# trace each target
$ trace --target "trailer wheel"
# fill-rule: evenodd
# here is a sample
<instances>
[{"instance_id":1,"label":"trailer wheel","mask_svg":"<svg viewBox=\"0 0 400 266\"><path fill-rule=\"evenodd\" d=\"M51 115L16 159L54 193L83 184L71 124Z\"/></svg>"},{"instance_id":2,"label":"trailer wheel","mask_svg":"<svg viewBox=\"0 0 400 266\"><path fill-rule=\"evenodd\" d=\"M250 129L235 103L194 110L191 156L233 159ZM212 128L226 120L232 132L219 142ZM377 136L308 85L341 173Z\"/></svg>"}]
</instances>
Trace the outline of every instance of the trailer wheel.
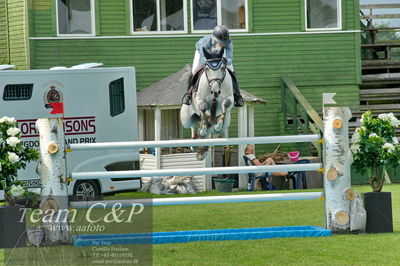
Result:
<instances>
[{"instance_id":1,"label":"trailer wheel","mask_svg":"<svg viewBox=\"0 0 400 266\"><path fill-rule=\"evenodd\" d=\"M74 191L72 199L74 201L87 201L100 200L102 197L100 187L98 183L98 182L91 180L80 180L82 181L77 181L74 187Z\"/></svg>"}]
</instances>

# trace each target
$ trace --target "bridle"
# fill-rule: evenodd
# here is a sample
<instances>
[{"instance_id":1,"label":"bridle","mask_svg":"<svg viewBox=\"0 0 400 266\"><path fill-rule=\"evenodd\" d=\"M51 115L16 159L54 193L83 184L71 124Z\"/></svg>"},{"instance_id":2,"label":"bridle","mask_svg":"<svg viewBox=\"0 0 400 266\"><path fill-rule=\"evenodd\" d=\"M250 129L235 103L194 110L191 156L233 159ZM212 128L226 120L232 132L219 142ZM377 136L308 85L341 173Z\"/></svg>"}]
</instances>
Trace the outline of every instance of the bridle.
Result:
<instances>
[{"instance_id":1,"label":"bridle","mask_svg":"<svg viewBox=\"0 0 400 266\"><path fill-rule=\"evenodd\" d=\"M205 72L208 83L208 84L211 88L212 83L217 82L219 83L219 86L221 86L226 76L226 62L226 58L216 58L214 59L208 59L206 62L207 67L208 67L213 70L217 70L221 68L222 66L225 70L224 72L223 70L223 74L222 78L217 78L209 79L207 72L206 70ZM214 65L215 63L215 67Z\"/></svg>"}]
</instances>

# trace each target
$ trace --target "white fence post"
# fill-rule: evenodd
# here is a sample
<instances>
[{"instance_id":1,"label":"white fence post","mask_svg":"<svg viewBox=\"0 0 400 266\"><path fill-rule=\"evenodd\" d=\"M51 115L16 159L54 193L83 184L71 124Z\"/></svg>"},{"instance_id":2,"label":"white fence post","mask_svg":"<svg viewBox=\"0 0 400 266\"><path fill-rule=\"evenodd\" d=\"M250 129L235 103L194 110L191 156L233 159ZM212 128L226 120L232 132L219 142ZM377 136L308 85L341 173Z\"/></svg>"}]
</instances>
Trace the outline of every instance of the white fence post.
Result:
<instances>
[{"instance_id":1,"label":"white fence post","mask_svg":"<svg viewBox=\"0 0 400 266\"><path fill-rule=\"evenodd\" d=\"M160 141L161 139L161 131L162 131L161 127L162 123L161 118L162 120L160 107L156 107L154 111L155 121L155 141ZM161 169L161 162L162 158L161 149L160 147L156 147L155 149L156 165L156 169Z\"/></svg>"},{"instance_id":2,"label":"white fence post","mask_svg":"<svg viewBox=\"0 0 400 266\"><path fill-rule=\"evenodd\" d=\"M45 245L52 245L66 244L70 242L70 233L68 219L68 188L66 174L65 149L65 143L62 118L37 119L36 126L40 135L40 161L37 170L41 177L41 202L40 207L43 214L42 223L45 233Z\"/></svg>"},{"instance_id":3,"label":"white fence post","mask_svg":"<svg viewBox=\"0 0 400 266\"><path fill-rule=\"evenodd\" d=\"M325 218L326 228L333 231L349 231L349 214L350 200L354 199L354 193L351 187L350 164L351 166L352 156L349 147L348 124L349 119L352 117L349 107L328 107L324 109L324 170L325 206Z\"/></svg>"},{"instance_id":4,"label":"white fence post","mask_svg":"<svg viewBox=\"0 0 400 266\"><path fill-rule=\"evenodd\" d=\"M238 137L241 138L246 138L248 137L248 133L247 112L247 105L245 102L245 106L239 108L238 113L238 122L239 120L238 127ZM241 166L245 166L245 163L243 158L244 152L245 147L247 143L238 145L238 165ZM242 174L244 173L240 174L239 175L239 179L238 181L239 189L247 189L248 181L248 174Z\"/></svg>"}]
</instances>

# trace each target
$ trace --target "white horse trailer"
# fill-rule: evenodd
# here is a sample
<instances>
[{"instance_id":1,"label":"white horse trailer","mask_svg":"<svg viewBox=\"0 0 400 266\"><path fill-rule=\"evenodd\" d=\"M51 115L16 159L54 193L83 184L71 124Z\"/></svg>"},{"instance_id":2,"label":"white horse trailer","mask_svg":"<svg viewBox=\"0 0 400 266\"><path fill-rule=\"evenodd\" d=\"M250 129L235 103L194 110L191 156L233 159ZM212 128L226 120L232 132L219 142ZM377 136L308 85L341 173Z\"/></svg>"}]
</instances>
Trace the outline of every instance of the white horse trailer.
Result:
<instances>
[{"instance_id":1,"label":"white horse trailer","mask_svg":"<svg viewBox=\"0 0 400 266\"><path fill-rule=\"evenodd\" d=\"M12 116L18 120L18 125L23 135L22 139L25 146L35 148L39 147L38 132L35 127L36 118L52 117L50 103L64 102L64 127L67 143L83 143L129 141L138 141L136 91L135 69L131 67L119 68L103 68L52 70L0 71L0 116ZM82 151L67 154L67 172L94 171L135 170L139 168L139 153L136 149L114 150L105 149L97 151ZM140 178L124 179L107 178L109 179L74 180L69 183L69 194L81 200L88 200L96 198L102 194L128 190L140 189ZM25 185L33 190L40 191L40 178L36 173L37 162L29 164L27 168L18 172L18 179L23 181Z\"/></svg>"}]
</instances>

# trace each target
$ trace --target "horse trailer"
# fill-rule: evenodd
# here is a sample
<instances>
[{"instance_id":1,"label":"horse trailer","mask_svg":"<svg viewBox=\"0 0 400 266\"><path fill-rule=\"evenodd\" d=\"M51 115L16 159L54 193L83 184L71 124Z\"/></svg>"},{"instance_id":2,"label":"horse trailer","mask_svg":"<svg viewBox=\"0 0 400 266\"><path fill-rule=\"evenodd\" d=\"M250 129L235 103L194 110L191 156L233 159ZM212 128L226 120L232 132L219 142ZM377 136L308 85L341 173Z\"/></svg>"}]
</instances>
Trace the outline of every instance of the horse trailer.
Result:
<instances>
[{"instance_id":1,"label":"horse trailer","mask_svg":"<svg viewBox=\"0 0 400 266\"><path fill-rule=\"evenodd\" d=\"M50 103L64 103L64 127L66 143L85 143L127 141L138 141L136 91L135 69L131 67L116 67L114 68L66 69L58 70L10 70L0 71L0 116L11 116L16 118L22 134L23 145L27 147L39 148L39 138L35 123L38 118L46 118L56 116L49 113L52 111ZM98 171L135 170L139 168L139 154L138 150L127 149L123 150L105 150L98 151L79 151L72 153L67 153L67 173L83 171ZM69 181L69 195L79 200L89 200L98 198L101 194L140 189L140 178L121 179L105 178L107 179L79 180ZM29 163L25 170L18 171L18 180L23 181L26 187L38 192L40 188L40 178L36 172L37 162Z\"/></svg>"}]
</instances>

